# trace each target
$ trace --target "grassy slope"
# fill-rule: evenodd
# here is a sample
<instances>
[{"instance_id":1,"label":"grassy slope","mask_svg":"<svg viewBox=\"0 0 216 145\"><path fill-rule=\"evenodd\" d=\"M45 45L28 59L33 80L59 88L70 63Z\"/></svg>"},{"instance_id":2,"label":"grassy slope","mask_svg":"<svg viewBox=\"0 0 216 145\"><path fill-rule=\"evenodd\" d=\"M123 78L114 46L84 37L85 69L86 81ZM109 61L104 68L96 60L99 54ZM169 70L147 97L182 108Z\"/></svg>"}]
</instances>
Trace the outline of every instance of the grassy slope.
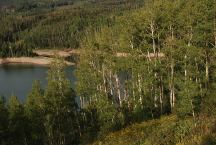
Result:
<instances>
[{"instance_id":1,"label":"grassy slope","mask_svg":"<svg viewBox=\"0 0 216 145\"><path fill-rule=\"evenodd\" d=\"M138 145L142 144L145 145L170 145L174 144L183 145L216 145L216 117L201 117L196 120L196 126L192 118L188 118L182 121L178 120L177 121L177 117L172 115L172 116L163 117L160 119L144 122L130 126L122 130L109 134L93 143L93 145Z\"/></svg>"}]
</instances>

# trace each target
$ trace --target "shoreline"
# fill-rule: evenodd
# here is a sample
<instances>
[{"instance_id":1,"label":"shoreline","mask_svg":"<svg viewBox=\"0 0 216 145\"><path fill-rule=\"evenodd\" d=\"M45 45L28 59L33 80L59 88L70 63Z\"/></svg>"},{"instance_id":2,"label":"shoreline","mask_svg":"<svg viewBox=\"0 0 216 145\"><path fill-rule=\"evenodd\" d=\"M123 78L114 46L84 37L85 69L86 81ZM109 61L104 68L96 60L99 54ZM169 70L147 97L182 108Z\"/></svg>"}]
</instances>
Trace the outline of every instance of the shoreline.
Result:
<instances>
[{"instance_id":1,"label":"shoreline","mask_svg":"<svg viewBox=\"0 0 216 145\"><path fill-rule=\"evenodd\" d=\"M64 49L60 50L56 49L35 49L37 50L33 50L33 54L34 53L39 56L44 57L52 57L56 56L56 55L61 57L64 58L69 57L75 55L79 55L80 53L81 52L77 49Z\"/></svg>"},{"instance_id":2,"label":"shoreline","mask_svg":"<svg viewBox=\"0 0 216 145\"><path fill-rule=\"evenodd\" d=\"M64 58L75 55L79 55L80 54L80 50L76 49L67 49L61 50L49 49L51 50L46 49L43 49L39 50L33 50L33 54L34 53L39 56L31 57L12 57L0 58L0 65L9 64L28 64L44 66L49 66L49 64L55 59L52 57L56 56L56 55L61 57ZM159 53L155 54L151 53L146 54L148 55L139 55L139 57L145 57L149 59L153 59L157 57L161 58L165 57L165 54L163 53ZM117 57L127 57L131 56L130 53L120 52L118 52L114 55ZM75 63L64 60L64 63L69 66L76 65Z\"/></svg>"},{"instance_id":3,"label":"shoreline","mask_svg":"<svg viewBox=\"0 0 216 145\"><path fill-rule=\"evenodd\" d=\"M12 58L0 58L0 65L9 64L30 64L34 65L49 66L50 63L54 60L53 58L45 57L14 57ZM76 64L68 61L64 61L66 65L71 66Z\"/></svg>"}]
</instances>

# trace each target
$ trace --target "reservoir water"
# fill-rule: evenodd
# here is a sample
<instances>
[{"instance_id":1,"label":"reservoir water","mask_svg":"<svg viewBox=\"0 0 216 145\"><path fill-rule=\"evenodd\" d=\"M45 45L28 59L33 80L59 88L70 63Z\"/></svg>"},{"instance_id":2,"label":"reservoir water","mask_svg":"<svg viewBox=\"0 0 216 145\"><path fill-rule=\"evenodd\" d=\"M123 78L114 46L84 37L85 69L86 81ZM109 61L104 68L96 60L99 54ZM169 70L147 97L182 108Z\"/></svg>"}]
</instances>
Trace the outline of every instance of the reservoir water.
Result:
<instances>
[{"instance_id":1,"label":"reservoir water","mask_svg":"<svg viewBox=\"0 0 216 145\"><path fill-rule=\"evenodd\" d=\"M12 95L14 95L16 96L23 102L25 99L30 90L31 90L32 84L35 81L33 80L38 80L40 81L43 88L45 88L47 84L47 75L48 67L39 66L33 65L26 65L14 64L10 64L8 65L0 65L0 96L5 96L3 97L8 98ZM73 88L75 83L75 78L74 73L75 67L73 66L69 66L71 67L67 67L65 71L67 77L71 82Z\"/></svg>"}]
</instances>

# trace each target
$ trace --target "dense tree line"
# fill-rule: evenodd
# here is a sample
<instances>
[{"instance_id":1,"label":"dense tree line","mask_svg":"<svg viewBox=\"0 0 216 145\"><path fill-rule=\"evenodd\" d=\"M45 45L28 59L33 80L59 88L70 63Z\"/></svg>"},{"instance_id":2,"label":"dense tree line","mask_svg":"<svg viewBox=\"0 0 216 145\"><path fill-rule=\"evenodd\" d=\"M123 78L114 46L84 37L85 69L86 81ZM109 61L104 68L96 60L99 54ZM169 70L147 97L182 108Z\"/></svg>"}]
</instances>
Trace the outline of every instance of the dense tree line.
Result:
<instances>
[{"instance_id":1,"label":"dense tree line","mask_svg":"<svg viewBox=\"0 0 216 145\"><path fill-rule=\"evenodd\" d=\"M0 3L0 8L3 7L8 8L12 8L18 11L23 11L42 8L52 8L60 6L71 5L73 4L74 0L55 0L57 1L49 0L2 0Z\"/></svg>"},{"instance_id":2,"label":"dense tree line","mask_svg":"<svg viewBox=\"0 0 216 145\"><path fill-rule=\"evenodd\" d=\"M48 73L48 83L46 89L44 90L40 87L40 82L36 81L33 85L32 89L27 97L26 101L24 104L20 102L16 96L12 96L6 103L5 99L1 98L0 103L0 144L3 145L41 145L45 144L54 145L67 145L76 144L79 142L80 132L79 116L78 111L78 106L75 100L76 96L74 91L73 91L69 82L66 78L64 72L64 66L62 60L57 60L53 62Z\"/></svg>"},{"instance_id":3,"label":"dense tree line","mask_svg":"<svg viewBox=\"0 0 216 145\"><path fill-rule=\"evenodd\" d=\"M203 112L213 113L216 100L215 97L215 59L216 37L215 33L216 27L216 4L214 0L193 0L189 1L183 0L179 1L165 0L156 0L154 1L146 1L145 7L134 11L133 13L125 13L121 16L117 17L115 22L111 25L105 25L96 30L94 29L88 29L86 36L82 44L83 49L80 58L77 71L78 80L77 89L79 95L81 99L81 105L88 110L94 109L94 112L98 118L100 129L103 135L104 130L109 131L115 130L135 122L158 118L167 114L176 114L180 120L190 117L194 118L194 126L199 118L199 114ZM183 124L179 126L185 128Z\"/></svg>"}]
</instances>

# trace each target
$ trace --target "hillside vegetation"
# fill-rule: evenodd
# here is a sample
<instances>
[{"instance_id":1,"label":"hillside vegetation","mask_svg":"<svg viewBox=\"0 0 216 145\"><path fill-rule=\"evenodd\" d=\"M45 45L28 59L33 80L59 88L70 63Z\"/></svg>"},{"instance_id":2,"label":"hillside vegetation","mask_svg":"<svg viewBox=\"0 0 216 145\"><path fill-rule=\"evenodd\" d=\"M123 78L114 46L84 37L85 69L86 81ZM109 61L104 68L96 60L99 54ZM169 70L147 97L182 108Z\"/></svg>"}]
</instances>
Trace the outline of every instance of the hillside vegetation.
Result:
<instances>
[{"instance_id":1,"label":"hillside vegetation","mask_svg":"<svg viewBox=\"0 0 216 145\"><path fill-rule=\"evenodd\" d=\"M16 1L12 1L2 9L0 16L0 44L1 48L0 52L0 56L4 57L21 56L31 56L32 49L48 48L55 49L71 48L75 49L80 47L81 41L84 37L84 33L88 27L92 27L96 28L102 25L112 23L112 19L114 18L108 17L112 14L116 13L120 14L121 11L132 9L138 7L142 3L137 0L133 1L128 0L120 1L113 0L105 1L90 1L86 0L82 1L62 0L55 1L43 0L39 1L31 0L20 0Z\"/></svg>"},{"instance_id":2,"label":"hillside vegetation","mask_svg":"<svg viewBox=\"0 0 216 145\"><path fill-rule=\"evenodd\" d=\"M158 119L135 124L116 132L110 134L106 136L101 138L97 141L91 144L94 145L162 145L160 144L167 145L198 145L196 144L203 145L216 145L216 126L215 121L216 121L214 117L210 117L204 116L200 117L200 120L195 123L192 118L188 118L183 121L182 120L178 120L176 116L171 115L171 116L162 117L161 119Z\"/></svg>"},{"instance_id":3,"label":"hillside vegetation","mask_svg":"<svg viewBox=\"0 0 216 145\"><path fill-rule=\"evenodd\" d=\"M99 139L95 144L146 144L150 145L161 144L215 144L215 134L208 133L211 129L214 132L215 116L216 99L215 95L216 67L216 1L212 0L158 0L150 1L146 0L144 6L115 17L115 22L110 25L104 25L97 29L88 29L86 36L82 43L80 58L77 68L77 92L81 99L81 105L91 112L89 119L93 121L88 125L95 125L94 129L86 127L89 132L97 131L96 140ZM129 55L125 57L116 57L116 52L121 52ZM132 126L116 133L106 134L128 126ZM209 136L211 143L203 143L205 139ZM131 125L138 122L144 122L139 125ZM168 115L175 115L174 119ZM203 131L204 127L209 131ZM156 121L146 121L157 119ZM168 116L160 119L163 116Z\"/></svg>"},{"instance_id":4,"label":"hillside vegetation","mask_svg":"<svg viewBox=\"0 0 216 145\"><path fill-rule=\"evenodd\" d=\"M76 87L73 91L69 82L65 77L63 61L58 57L51 65L48 75L48 84L45 89L42 89L39 82L35 82L23 105L14 95L6 103L4 99L0 99L0 142L4 145L61 145L84 144L131 145L135 144L154 145L216 145L216 138L216 72L216 0L104 0L90 0L86 1L76 1L72 4L66 6L42 7L24 10L20 9L2 9L0 28L0 56L5 57L32 55L32 49L47 49L78 48L79 57L76 67Z\"/></svg>"}]
</instances>

